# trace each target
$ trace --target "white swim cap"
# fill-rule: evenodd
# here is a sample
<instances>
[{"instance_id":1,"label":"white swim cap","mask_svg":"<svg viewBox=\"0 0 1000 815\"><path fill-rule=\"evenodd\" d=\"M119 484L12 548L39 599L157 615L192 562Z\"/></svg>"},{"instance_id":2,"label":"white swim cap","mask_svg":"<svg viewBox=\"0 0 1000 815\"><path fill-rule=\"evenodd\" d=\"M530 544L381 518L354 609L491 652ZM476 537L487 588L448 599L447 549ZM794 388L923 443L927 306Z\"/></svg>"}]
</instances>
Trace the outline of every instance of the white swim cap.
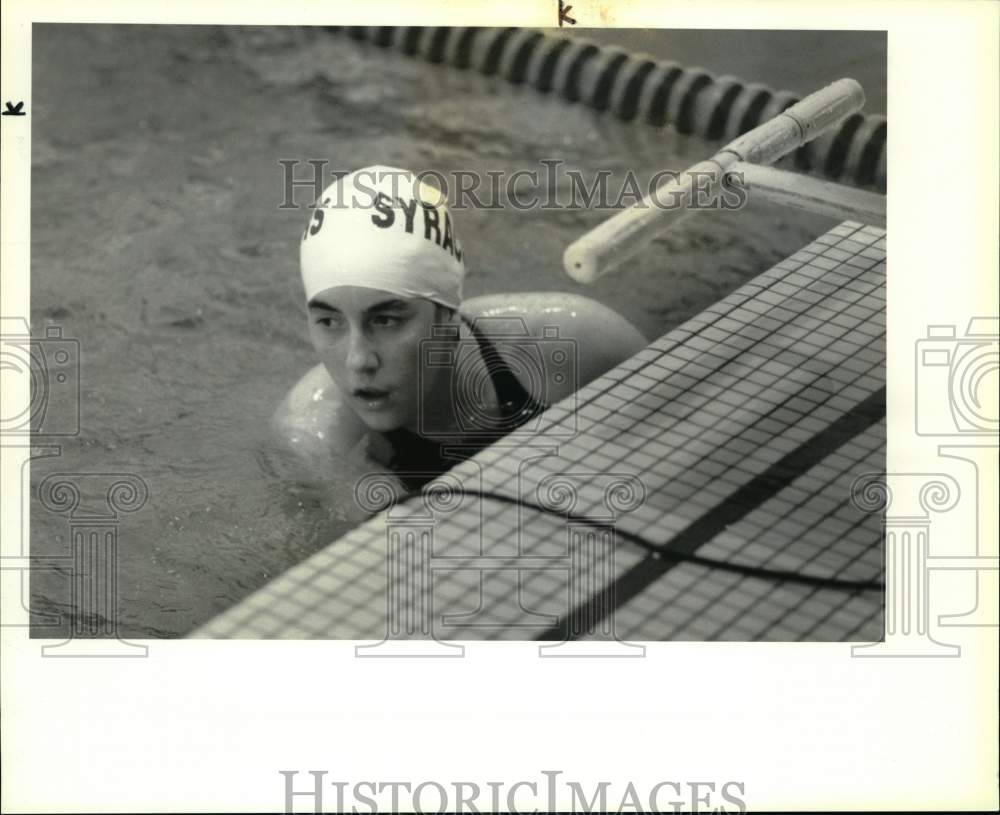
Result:
<instances>
[{"instance_id":1,"label":"white swim cap","mask_svg":"<svg viewBox=\"0 0 1000 815\"><path fill-rule=\"evenodd\" d=\"M324 191L303 234L300 255L301 272L307 301L330 287L349 285L383 290L409 298L424 298L457 310L462 300L462 286L465 274L464 253L456 237L453 223L442 192L418 179L409 171L380 165L360 169L337 180Z\"/></svg>"}]
</instances>

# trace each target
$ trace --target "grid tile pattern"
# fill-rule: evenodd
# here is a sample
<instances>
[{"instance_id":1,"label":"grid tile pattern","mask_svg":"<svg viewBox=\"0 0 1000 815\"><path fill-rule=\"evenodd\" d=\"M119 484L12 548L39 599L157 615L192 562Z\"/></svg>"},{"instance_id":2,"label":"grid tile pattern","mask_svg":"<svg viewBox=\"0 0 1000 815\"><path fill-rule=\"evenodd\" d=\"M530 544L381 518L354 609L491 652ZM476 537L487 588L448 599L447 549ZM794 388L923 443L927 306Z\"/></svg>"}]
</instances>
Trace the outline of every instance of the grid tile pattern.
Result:
<instances>
[{"instance_id":1,"label":"grid tile pattern","mask_svg":"<svg viewBox=\"0 0 1000 815\"><path fill-rule=\"evenodd\" d=\"M885 299L884 230L846 221L595 381L527 426L452 469L417 496L371 519L195 632L200 637L396 639L563 639L875 640L881 637L883 594L876 591L805 585L786 573L862 581L882 579L881 520L850 505L850 484L862 473L884 471ZM776 569L778 577L746 576L725 565ZM716 568L682 560L691 555L719 562Z\"/></svg>"}]
</instances>

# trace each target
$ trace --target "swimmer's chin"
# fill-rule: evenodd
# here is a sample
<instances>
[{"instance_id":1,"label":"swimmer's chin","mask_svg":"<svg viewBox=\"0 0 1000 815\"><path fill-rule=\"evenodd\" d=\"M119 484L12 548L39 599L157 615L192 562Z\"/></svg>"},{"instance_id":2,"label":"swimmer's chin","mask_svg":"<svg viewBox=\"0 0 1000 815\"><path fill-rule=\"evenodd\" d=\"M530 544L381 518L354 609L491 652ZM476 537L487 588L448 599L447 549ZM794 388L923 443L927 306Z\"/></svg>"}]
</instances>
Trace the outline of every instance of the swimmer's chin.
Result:
<instances>
[{"instance_id":1,"label":"swimmer's chin","mask_svg":"<svg viewBox=\"0 0 1000 815\"><path fill-rule=\"evenodd\" d=\"M399 430L404 428L404 423L399 421L380 417L376 419L372 419L362 416L361 420L369 430L381 433L387 433Z\"/></svg>"},{"instance_id":2,"label":"swimmer's chin","mask_svg":"<svg viewBox=\"0 0 1000 815\"><path fill-rule=\"evenodd\" d=\"M367 429L382 433L386 433L406 428L408 422L394 411L381 409L377 410L368 410L362 405L352 405L354 412Z\"/></svg>"}]
</instances>

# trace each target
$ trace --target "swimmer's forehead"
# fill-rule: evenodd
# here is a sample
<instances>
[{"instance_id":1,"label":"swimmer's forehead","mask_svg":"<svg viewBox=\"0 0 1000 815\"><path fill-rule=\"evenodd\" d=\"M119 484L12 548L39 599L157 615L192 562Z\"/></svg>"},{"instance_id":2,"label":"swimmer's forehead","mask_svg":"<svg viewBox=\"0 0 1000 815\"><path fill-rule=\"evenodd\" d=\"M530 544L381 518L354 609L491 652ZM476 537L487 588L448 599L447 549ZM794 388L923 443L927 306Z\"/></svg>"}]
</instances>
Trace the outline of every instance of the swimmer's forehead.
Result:
<instances>
[{"instance_id":1,"label":"swimmer's forehead","mask_svg":"<svg viewBox=\"0 0 1000 815\"><path fill-rule=\"evenodd\" d=\"M308 308L332 311L357 310L365 312L378 311L397 311L415 308L425 301L421 298L406 298L394 293L379 290L345 286L332 288L316 294L307 302Z\"/></svg>"}]
</instances>

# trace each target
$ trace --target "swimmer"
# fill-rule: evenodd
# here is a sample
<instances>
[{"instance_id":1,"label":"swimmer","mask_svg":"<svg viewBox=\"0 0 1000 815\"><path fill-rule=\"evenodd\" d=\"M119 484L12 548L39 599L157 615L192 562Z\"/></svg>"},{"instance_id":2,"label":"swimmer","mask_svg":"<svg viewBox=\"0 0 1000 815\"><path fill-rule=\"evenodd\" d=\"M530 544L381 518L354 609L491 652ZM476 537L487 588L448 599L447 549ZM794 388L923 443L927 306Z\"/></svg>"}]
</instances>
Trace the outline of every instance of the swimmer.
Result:
<instances>
[{"instance_id":1,"label":"swimmer","mask_svg":"<svg viewBox=\"0 0 1000 815\"><path fill-rule=\"evenodd\" d=\"M404 170L376 165L340 178L324 191L302 236L300 259L310 338L320 361L293 386L274 414L273 426L282 442L316 473L351 478L375 471L393 475L403 492L414 490L500 436L525 426L545 409L645 347L646 339L622 316L591 299L568 293L536 293L488 295L462 300L466 256L441 193ZM548 353L560 343L566 354Z\"/></svg>"}]
</instances>

